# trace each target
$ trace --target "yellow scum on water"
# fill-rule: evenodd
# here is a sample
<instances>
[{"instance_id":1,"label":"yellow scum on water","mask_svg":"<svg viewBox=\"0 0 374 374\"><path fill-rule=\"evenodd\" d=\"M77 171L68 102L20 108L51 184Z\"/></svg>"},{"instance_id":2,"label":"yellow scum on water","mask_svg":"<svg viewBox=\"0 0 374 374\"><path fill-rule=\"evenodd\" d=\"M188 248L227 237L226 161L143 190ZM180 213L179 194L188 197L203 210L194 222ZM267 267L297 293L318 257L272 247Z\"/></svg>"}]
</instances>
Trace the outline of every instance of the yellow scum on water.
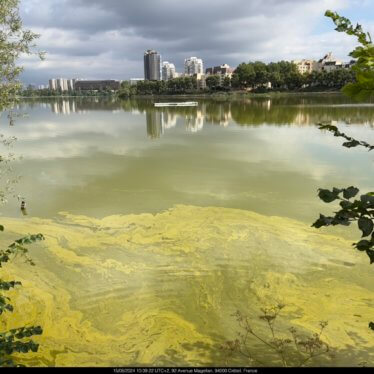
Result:
<instances>
[{"instance_id":1,"label":"yellow scum on water","mask_svg":"<svg viewBox=\"0 0 374 374\"><path fill-rule=\"evenodd\" d=\"M30 253L36 264L35 268L25 264L19 259L4 267L5 277L22 281L23 287L9 293L16 311L2 316L2 329L31 324L41 324L45 333L34 339L41 344L38 353L18 356L30 365L82 366L145 365L217 365L223 356L216 345L235 337L236 323L230 315L238 309L257 318L260 308L278 301L286 304L285 313L289 324L304 331L317 332L319 320L329 320L325 340L339 351L356 350L367 360L373 356L373 333L366 327L373 318L373 293L372 270L365 255L353 249L350 241L315 230L302 223L286 218L265 216L243 210L179 205L158 214L116 215L100 219L63 213L58 220L34 218L1 220L7 230L2 237L2 246L27 233L43 233L46 239L42 244L30 246ZM344 364L344 354L337 356L335 364Z\"/></svg>"}]
</instances>

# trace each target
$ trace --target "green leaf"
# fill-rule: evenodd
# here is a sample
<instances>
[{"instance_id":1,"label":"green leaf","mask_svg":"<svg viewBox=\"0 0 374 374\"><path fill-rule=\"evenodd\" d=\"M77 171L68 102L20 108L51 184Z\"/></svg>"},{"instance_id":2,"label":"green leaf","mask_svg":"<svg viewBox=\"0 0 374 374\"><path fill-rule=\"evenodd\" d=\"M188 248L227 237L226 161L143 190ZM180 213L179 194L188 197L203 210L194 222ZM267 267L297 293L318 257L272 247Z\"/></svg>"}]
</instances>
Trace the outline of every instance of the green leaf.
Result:
<instances>
[{"instance_id":1,"label":"green leaf","mask_svg":"<svg viewBox=\"0 0 374 374\"><path fill-rule=\"evenodd\" d=\"M364 202L364 207L374 207L374 196L367 194L363 194L365 195L361 195L360 199L363 204Z\"/></svg>"},{"instance_id":2,"label":"green leaf","mask_svg":"<svg viewBox=\"0 0 374 374\"><path fill-rule=\"evenodd\" d=\"M351 186L343 190L343 196L345 199L349 199L355 197L359 191L359 189L355 187Z\"/></svg>"},{"instance_id":3,"label":"green leaf","mask_svg":"<svg viewBox=\"0 0 374 374\"><path fill-rule=\"evenodd\" d=\"M361 144L360 143L360 142L356 140L350 140L352 141L344 142L342 145L347 148L351 148L356 147Z\"/></svg>"},{"instance_id":4,"label":"green leaf","mask_svg":"<svg viewBox=\"0 0 374 374\"><path fill-rule=\"evenodd\" d=\"M333 132L338 132L338 128L335 126L328 124L320 124L319 127L320 130L327 130Z\"/></svg>"},{"instance_id":5,"label":"green leaf","mask_svg":"<svg viewBox=\"0 0 374 374\"><path fill-rule=\"evenodd\" d=\"M335 189L332 191L331 191L327 189L319 189L318 195L320 199L326 203L328 203L332 202L338 198L338 193L339 195L340 190Z\"/></svg>"},{"instance_id":6,"label":"green leaf","mask_svg":"<svg viewBox=\"0 0 374 374\"><path fill-rule=\"evenodd\" d=\"M332 224L333 218L324 216L325 215L320 214L319 220L318 218L313 224L312 227L319 228L324 226L328 226Z\"/></svg>"},{"instance_id":7,"label":"green leaf","mask_svg":"<svg viewBox=\"0 0 374 374\"><path fill-rule=\"evenodd\" d=\"M355 247L360 251L368 251L372 245L370 241L366 240L362 240L357 243L354 244Z\"/></svg>"},{"instance_id":8,"label":"green leaf","mask_svg":"<svg viewBox=\"0 0 374 374\"><path fill-rule=\"evenodd\" d=\"M347 209L351 207L352 207L353 203L349 201L345 200L341 201L339 204L343 209Z\"/></svg>"},{"instance_id":9,"label":"green leaf","mask_svg":"<svg viewBox=\"0 0 374 374\"><path fill-rule=\"evenodd\" d=\"M372 232L374 227L373 221L370 219L366 217L363 216L359 218L358 222L358 226L359 228L362 232L363 233L362 236L363 237L369 236Z\"/></svg>"},{"instance_id":10,"label":"green leaf","mask_svg":"<svg viewBox=\"0 0 374 374\"><path fill-rule=\"evenodd\" d=\"M370 249L366 251L367 254L370 260L370 264L373 264L374 262L374 250L373 250Z\"/></svg>"}]
</instances>

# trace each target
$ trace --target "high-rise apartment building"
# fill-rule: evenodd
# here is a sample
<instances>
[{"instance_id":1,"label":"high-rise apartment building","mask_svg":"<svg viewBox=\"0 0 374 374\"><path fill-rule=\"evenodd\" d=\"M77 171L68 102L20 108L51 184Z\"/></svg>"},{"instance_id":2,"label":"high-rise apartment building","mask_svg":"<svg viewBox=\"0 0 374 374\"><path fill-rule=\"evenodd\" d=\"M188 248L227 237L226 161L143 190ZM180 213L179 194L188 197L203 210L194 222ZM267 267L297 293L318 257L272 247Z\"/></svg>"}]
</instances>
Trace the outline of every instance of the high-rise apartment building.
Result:
<instances>
[{"instance_id":1,"label":"high-rise apartment building","mask_svg":"<svg viewBox=\"0 0 374 374\"><path fill-rule=\"evenodd\" d=\"M67 91L68 89L67 80L62 78L58 78L57 80L56 78L57 86L57 90L62 91Z\"/></svg>"},{"instance_id":2,"label":"high-rise apartment building","mask_svg":"<svg viewBox=\"0 0 374 374\"><path fill-rule=\"evenodd\" d=\"M162 63L162 80L168 81L166 80L172 79L176 77L176 74L175 65L166 61Z\"/></svg>"},{"instance_id":3,"label":"high-rise apartment building","mask_svg":"<svg viewBox=\"0 0 374 374\"><path fill-rule=\"evenodd\" d=\"M154 50L147 50L144 54L144 74L145 80L160 80L161 78L161 56Z\"/></svg>"},{"instance_id":4,"label":"high-rise apartment building","mask_svg":"<svg viewBox=\"0 0 374 374\"><path fill-rule=\"evenodd\" d=\"M185 74L187 75L202 74L204 73L203 66L203 60L196 57L191 57L187 59L185 59L185 65L184 63L185 70Z\"/></svg>"},{"instance_id":5,"label":"high-rise apartment building","mask_svg":"<svg viewBox=\"0 0 374 374\"><path fill-rule=\"evenodd\" d=\"M56 79L50 79L49 82L49 89L55 91L55 90L64 91L74 91L76 79L69 79L60 78Z\"/></svg>"},{"instance_id":6,"label":"high-rise apartment building","mask_svg":"<svg viewBox=\"0 0 374 374\"><path fill-rule=\"evenodd\" d=\"M55 91L53 90L57 90L57 80L55 79L50 79L49 82L49 89Z\"/></svg>"},{"instance_id":7,"label":"high-rise apartment building","mask_svg":"<svg viewBox=\"0 0 374 374\"><path fill-rule=\"evenodd\" d=\"M67 82L67 89L70 91L74 91L74 87L75 81L74 79L68 79Z\"/></svg>"}]
</instances>

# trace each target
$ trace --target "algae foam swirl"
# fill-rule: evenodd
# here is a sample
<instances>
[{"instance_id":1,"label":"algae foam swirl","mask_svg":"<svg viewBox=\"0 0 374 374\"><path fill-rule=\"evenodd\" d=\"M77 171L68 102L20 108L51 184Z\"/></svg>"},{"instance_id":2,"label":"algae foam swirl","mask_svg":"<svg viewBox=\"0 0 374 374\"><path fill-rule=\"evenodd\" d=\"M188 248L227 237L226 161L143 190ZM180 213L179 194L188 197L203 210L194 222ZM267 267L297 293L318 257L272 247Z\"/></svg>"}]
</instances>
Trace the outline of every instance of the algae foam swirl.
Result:
<instances>
[{"instance_id":1,"label":"algae foam swirl","mask_svg":"<svg viewBox=\"0 0 374 374\"><path fill-rule=\"evenodd\" d=\"M37 266L31 268L17 259L7 269L7 277L22 281L24 288L10 295L22 314L10 315L1 322L6 329L30 323L43 324L44 334L37 340L41 343L39 352L20 358L27 365L58 366L188 365L222 365L227 363L218 347L224 340L233 338L236 326L231 314L237 310L256 314L260 307L277 301L286 304L287 322L305 331L316 332L320 320L330 321L325 340L338 351L334 365L347 365L349 360L373 362L373 336L366 323L372 318L374 289L371 269L365 257L353 249L347 240L311 229L304 224L287 218L263 216L252 212L233 209L179 205L158 214L118 215L100 219L63 213L55 220L35 218L17 219L2 219L7 231L2 236L2 244L29 232L42 232L47 240L32 250L31 254Z\"/></svg>"}]
</instances>

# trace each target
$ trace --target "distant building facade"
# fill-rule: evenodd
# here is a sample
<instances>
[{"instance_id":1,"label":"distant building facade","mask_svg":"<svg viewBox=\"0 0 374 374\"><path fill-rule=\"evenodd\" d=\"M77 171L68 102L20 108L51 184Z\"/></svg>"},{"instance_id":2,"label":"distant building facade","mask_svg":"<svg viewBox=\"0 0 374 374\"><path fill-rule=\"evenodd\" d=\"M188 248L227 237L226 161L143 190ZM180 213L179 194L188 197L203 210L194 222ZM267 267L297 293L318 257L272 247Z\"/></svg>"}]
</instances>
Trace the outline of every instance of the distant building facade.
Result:
<instances>
[{"instance_id":1,"label":"distant building facade","mask_svg":"<svg viewBox=\"0 0 374 374\"><path fill-rule=\"evenodd\" d=\"M147 50L144 54L144 76L145 80L160 80L161 78L161 56L154 50Z\"/></svg>"},{"instance_id":2,"label":"distant building facade","mask_svg":"<svg viewBox=\"0 0 374 374\"><path fill-rule=\"evenodd\" d=\"M175 65L166 61L165 60L162 64L162 80L166 81L171 79L176 78L176 72Z\"/></svg>"},{"instance_id":3,"label":"distant building facade","mask_svg":"<svg viewBox=\"0 0 374 374\"><path fill-rule=\"evenodd\" d=\"M57 84L56 79L50 79L49 82L49 89L53 91L57 89Z\"/></svg>"},{"instance_id":4,"label":"distant building facade","mask_svg":"<svg viewBox=\"0 0 374 374\"><path fill-rule=\"evenodd\" d=\"M328 72L339 69L344 68L344 63L340 60L336 59L332 54L332 52L328 52L323 58L318 61L319 66L319 70Z\"/></svg>"},{"instance_id":5,"label":"distant building facade","mask_svg":"<svg viewBox=\"0 0 374 374\"><path fill-rule=\"evenodd\" d=\"M184 67L185 69L185 75L191 75L189 76L196 74L204 74L203 63L202 59L200 59L196 57L191 57L187 59L185 59Z\"/></svg>"},{"instance_id":6,"label":"distant building facade","mask_svg":"<svg viewBox=\"0 0 374 374\"><path fill-rule=\"evenodd\" d=\"M75 80L73 79L68 79L67 82L67 89L70 91L74 91L75 87Z\"/></svg>"},{"instance_id":7,"label":"distant building facade","mask_svg":"<svg viewBox=\"0 0 374 374\"><path fill-rule=\"evenodd\" d=\"M53 91L59 90L60 91L73 91L74 89L75 79L69 79L59 78L57 79L50 79L49 82L49 89Z\"/></svg>"},{"instance_id":8,"label":"distant building facade","mask_svg":"<svg viewBox=\"0 0 374 374\"><path fill-rule=\"evenodd\" d=\"M67 79L59 78L55 81L57 81L57 90L62 91L67 91L68 89L67 83Z\"/></svg>"},{"instance_id":9,"label":"distant building facade","mask_svg":"<svg viewBox=\"0 0 374 374\"><path fill-rule=\"evenodd\" d=\"M340 69L346 69L350 68L354 65L355 61L351 61L346 63L334 57L330 51L322 58L318 61L306 59L299 60L295 60L291 61L297 66L298 71L302 74L309 74L315 71L324 71L329 72L334 71Z\"/></svg>"},{"instance_id":10,"label":"distant building facade","mask_svg":"<svg viewBox=\"0 0 374 374\"><path fill-rule=\"evenodd\" d=\"M232 69L228 64L223 64L223 65L207 68L205 72L206 75L221 75L225 77L227 76L231 78L232 75L234 71L233 67Z\"/></svg>"},{"instance_id":11,"label":"distant building facade","mask_svg":"<svg viewBox=\"0 0 374 374\"><path fill-rule=\"evenodd\" d=\"M207 68L205 72L206 76L213 75L217 75L219 78L219 84L222 85L223 85L224 79L225 77L229 77L231 79L235 69L231 68L228 64L223 64L223 65Z\"/></svg>"},{"instance_id":12,"label":"distant building facade","mask_svg":"<svg viewBox=\"0 0 374 374\"><path fill-rule=\"evenodd\" d=\"M300 74L309 74L313 72L314 71L318 71L319 69L319 65L317 61L308 59L303 59L301 60L293 60L292 63L295 64Z\"/></svg>"},{"instance_id":13,"label":"distant building facade","mask_svg":"<svg viewBox=\"0 0 374 374\"><path fill-rule=\"evenodd\" d=\"M106 90L110 90L115 91L120 89L120 82L115 80L79 80L77 81L76 81L74 86L76 91L77 90L85 91L90 90L95 91Z\"/></svg>"}]
</instances>

